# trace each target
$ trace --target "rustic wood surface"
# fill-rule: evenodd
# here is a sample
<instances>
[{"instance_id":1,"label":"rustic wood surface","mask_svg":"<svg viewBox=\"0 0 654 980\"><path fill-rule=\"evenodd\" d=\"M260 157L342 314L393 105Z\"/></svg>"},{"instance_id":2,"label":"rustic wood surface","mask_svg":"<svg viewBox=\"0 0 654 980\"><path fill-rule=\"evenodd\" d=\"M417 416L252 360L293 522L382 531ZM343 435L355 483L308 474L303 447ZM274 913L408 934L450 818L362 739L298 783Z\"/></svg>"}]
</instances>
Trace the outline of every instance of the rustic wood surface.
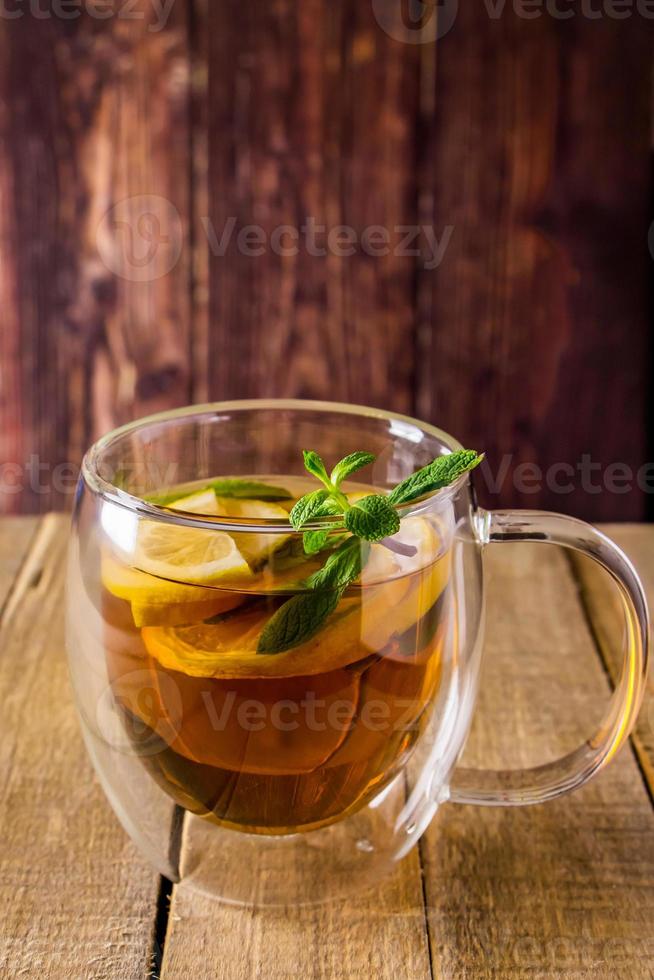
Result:
<instances>
[{"instance_id":1,"label":"rustic wood surface","mask_svg":"<svg viewBox=\"0 0 654 980\"><path fill-rule=\"evenodd\" d=\"M574 565L581 583L583 599L587 606L593 629L606 668L613 682L617 680L620 670L619 642L623 632L623 620L618 596L604 575L598 575L592 561L575 556ZM619 525L606 525L605 532L619 544L632 560L641 578L646 592L650 598L650 610L654 604L651 598L654 594L654 527L631 524ZM654 798L654 672L650 672L647 684L647 694L632 737L644 775Z\"/></svg>"},{"instance_id":2,"label":"rustic wood surface","mask_svg":"<svg viewBox=\"0 0 654 980\"><path fill-rule=\"evenodd\" d=\"M644 501L633 480L631 493L590 492L577 477L573 493L557 492L554 482L535 490L528 479L520 488L509 476L522 463L546 468L561 463L576 464L584 452L604 468L615 461L630 466L634 474L647 458L646 431L639 421L625 428L616 412L598 412L599 405L647 404L642 360L648 356L649 330L635 326L647 317L648 252L636 244L647 239L650 208L642 210L651 178L649 151L651 36L638 19L623 20L618 31L609 18L558 21L548 17L484 16L476 3L460 4L456 25L437 47L432 117L424 180L432 190L432 222L454 224L452 240L439 275L428 275L428 295L421 310L423 353L419 360L418 416L437 420L472 445L484 446L497 478L503 453L512 452L509 474L499 494L503 506L517 505L562 510L590 520L639 518ZM566 485L565 475L552 473L555 483ZM485 498L497 508L498 495L490 493ZM610 84L617 72L622 78L620 86Z\"/></svg>"},{"instance_id":3,"label":"rustic wood surface","mask_svg":"<svg viewBox=\"0 0 654 980\"><path fill-rule=\"evenodd\" d=\"M3 553L12 549L14 566L22 559L0 621L0 701L2 709L0 724L0 840L0 975L14 978L43 977L49 980L107 978L126 980L148 976L154 948L154 929L159 877L141 861L136 849L120 829L91 770L72 709L71 693L64 653L62 605L68 522L63 516L45 516L30 540L30 525L9 521L1 527Z\"/></svg>"},{"instance_id":4,"label":"rustic wood surface","mask_svg":"<svg viewBox=\"0 0 654 980\"><path fill-rule=\"evenodd\" d=\"M226 253L211 258L210 397L294 396L354 400L354 392L370 404L386 404L407 413L412 407L414 259L408 257L329 254L326 229L349 224L359 237L369 225L392 226L415 223L415 157L418 120L419 47L399 44L378 29L370 8L356 0L256 3L244 7L236 0L211 5L209 68L209 217L219 237L230 218L236 220L234 238L245 225L260 225L267 237L284 224L298 230L308 221L324 227L313 246L324 254L311 256L300 242L297 256L287 235L281 242L285 256L266 248L259 257L243 254L233 240Z\"/></svg>"},{"instance_id":5,"label":"rustic wood surface","mask_svg":"<svg viewBox=\"0 0 654 980\"><path fill-rule=\"evenodd\" d=\"M91 440L123 420L191 401L189 255L190 190L189 171L189 81L188 4L176 2L163 30L153 30L153 5L145 0L130 4L132 16L99 20L85 14L77 19L23 17L0 20L0 295L4 312L0 341L0 460L19 471L3 473L0 511L44 511L70 503L80 456ZM35 476L25 471L33 455L42 467ZM160 243L148 263L150 243ZM12 492L19 481L23 492Z\"/></svg>"},{"instance_id":6,"label":"rustic wood surface","mask_svg":"<svg viewBox=\"0 0 654 980\"><path fill-rule=\"evenodd\" d=\"M648 454L645 428L648 382L647 227L650 210L650 34L635 9L622 18L518 16L508 3L497 17L475 4L460 4L454 25L435 43L403 43L404 19L430 4L401 4L394 0L248 0L176 0L162 25L150 0L129 0L129 15L97 19L94 0L85 0L77 17L0 18L0 442L1 512L46 511L71 500L74 470L92 438L131 417L193 401L263 395L338 398L416 413L489 453L489 475L501 488L485 498L499 504L547 505L593 519L644 518L645 494L585 493L577 473L573 495L519 488L511 476L520 462L576 464L585 452L604 467L617 461L637 470ZM310 255L301 240L299 254L246 255L236 239L251 224L268 236L285 224L301 229L308 219L331 230L346 224L361 238L367 228L380 225L390 238L390 255ZM428 267L424 232L417 237L422 254L396 254L404 226L425 226L442 242L447 227L451 235L439 266ZM34 480L24 473L33 453L44 468ZM233 219L233 236L222 255L218 240ZM617 405L628 405L632 424L625 426Z\"/></svg>"},{"instance_id":7,"label":"rustic wood surface","mask_svg":"<svg viewBox=\"0 0 654 980\"><path fill-rule=\"evenodd\" d=\"M420 844L385 883L371 893L343 903L302 910L254 911L221 906L180 886L167 886L146 866L118 824L93 777L77 727L64 665L62 600L67 519L51 515L41 519L4 519L0 525L0 692L3 708L0 724L3 790L0 802L0 971L3 976L112 980L263 977L278 980L299 976L320 978L399 977L415 980L503 977L620 980L651 977L654 900L654 812L644 775L654 698L650 687L636 738L601 775L577 793L540 807L511 810L444 806ZM487 652L478 711L464 762L490 766L538 763L568 749L591 731L610 692L608 639L617 637L604 615L599 580L549 547L515 545L490 548ZM634 526L610 528L641 569L651 603L654 599L651 557L654 529Z\"/></svg>"}]
</instances>

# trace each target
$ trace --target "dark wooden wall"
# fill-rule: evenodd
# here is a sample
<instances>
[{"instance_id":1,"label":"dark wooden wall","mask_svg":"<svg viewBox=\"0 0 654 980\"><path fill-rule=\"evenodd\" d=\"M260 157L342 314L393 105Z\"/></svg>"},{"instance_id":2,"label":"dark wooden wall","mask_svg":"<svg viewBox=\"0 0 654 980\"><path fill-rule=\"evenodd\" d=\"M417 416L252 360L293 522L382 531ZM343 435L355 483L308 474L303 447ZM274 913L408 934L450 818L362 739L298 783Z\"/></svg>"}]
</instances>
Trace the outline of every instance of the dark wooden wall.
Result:
<instances>
[{"instance_id":1,"label":"dark wooden wall","mask_svg":"<svg viewBox=\"0 0 654 980\"><path fill-rule=\"evenodd\" d=\"M79 17L0 19L0 504L5 512L69 506L72 469L91 440L117 423L170 406L211 399L264 396L331 398L384 406L432 420L488 454L489 470L479 483L487 504L558 508L592 519L641 519L648 511L649 494L585 490L577 474L572 494L530 489L520 463L576 465L585 453L604 468L592 477L601 485L607 465L622 462L634 472L649 459L648 394L651 371L648 280L652 262L647 243L651 206L650 119L652 23L635 12L623 20L518 16L508 2L500 17L489 16L490 4L461 2L453 27L435 42L405 43L415 9L393 0L176 0L163 30L151 2L139 0L138 18L117 15L100 21L90 0ZM308 217L325 226L385 226L396 244L396 225L451 226L451 237L439 268L429 270L419 256L314 255L242 254L233 241L245 225L302 227ZM129 264L129 245L158 243L155 263ZM231 244L221 256L217 242L229 220L236 223ZM506 478L495 492L487 485L500 468ZM143 212L155 215L159 225L137 225Z\"/></svg>"}]
</instances>

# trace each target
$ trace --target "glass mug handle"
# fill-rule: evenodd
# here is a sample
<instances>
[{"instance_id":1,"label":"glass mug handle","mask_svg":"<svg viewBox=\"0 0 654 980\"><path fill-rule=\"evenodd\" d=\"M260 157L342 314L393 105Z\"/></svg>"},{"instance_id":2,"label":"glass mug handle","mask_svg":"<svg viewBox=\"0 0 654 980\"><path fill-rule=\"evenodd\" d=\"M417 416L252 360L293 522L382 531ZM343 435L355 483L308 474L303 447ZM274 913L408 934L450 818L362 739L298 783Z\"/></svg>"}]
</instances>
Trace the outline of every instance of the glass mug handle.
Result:
<instances>
[{"instance_id":1,"label":"glass mug handle","mask_svg":"<svg viewBox=\"0 0 654 980\"><path fill-rule=\"evenodd\" d=\"M626 641L621 675L600 728L593 737L569 754L551 763L527 769L498 771L457 768L453 774L449 792L449 801L485 805L523 805L544 802L581 786L610 761L628 736L636 717L642 699L647 670L648 648L648 612L642 585L630 561L609 538L585 522L558 514L534 511L478 511L474 518L480 544L523 541L556 544L589 555L612 576L620 593L626 621Z\"/></svg>"}]
</instances>

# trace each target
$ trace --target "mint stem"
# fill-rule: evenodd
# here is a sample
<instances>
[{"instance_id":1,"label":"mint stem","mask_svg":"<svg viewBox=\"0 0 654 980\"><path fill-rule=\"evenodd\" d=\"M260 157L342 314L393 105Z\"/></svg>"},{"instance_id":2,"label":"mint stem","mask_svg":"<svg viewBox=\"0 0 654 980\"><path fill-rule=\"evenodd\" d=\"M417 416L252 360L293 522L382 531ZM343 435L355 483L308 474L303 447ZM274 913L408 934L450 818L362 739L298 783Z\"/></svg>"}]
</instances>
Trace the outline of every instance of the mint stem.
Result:
<instances>
[{"instance_id":1,"label":"mint stem","mask_svg":"<svg viewBox=\"0 0 654 980\"><path fill-rule=\"evenodd\" d=\"M417 548L414 546L404 544L391 538L386 538L379 541L378 543L390 551L406 557L413 557L417 552Z\"/></svg>"}]
</instances>

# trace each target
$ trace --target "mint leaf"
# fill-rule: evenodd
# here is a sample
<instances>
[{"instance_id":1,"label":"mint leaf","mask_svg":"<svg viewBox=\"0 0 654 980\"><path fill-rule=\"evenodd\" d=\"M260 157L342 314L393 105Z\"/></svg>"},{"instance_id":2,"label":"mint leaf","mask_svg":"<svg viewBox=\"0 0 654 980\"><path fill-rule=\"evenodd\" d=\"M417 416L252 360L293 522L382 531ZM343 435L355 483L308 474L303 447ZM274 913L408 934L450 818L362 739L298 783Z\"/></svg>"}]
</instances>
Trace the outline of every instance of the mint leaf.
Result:
<instances>
[{"instance_id":1,"label":"mint leaf","mask_svg":"<svg viewBox=\"0 0 654 980\"><path fill-rule=\"evenodd\" d=\"M343 514L343 506L332 496L327 496L317 512L314 514L314 518L319 518L331 516L338 516Z\"/></svg>"},{"instance_id":2,"label":"mint leaf","mask_svg":"<svg viewBox=\"0 0 654 980\"><path fill-rule=\"evenodd\" d=\"M347 533L333 533L334 529L330 529L311 531L306 531L303 536L303 543L304 553L311 555L327 549L335 549L348 537Z\"/></svg>"},{"instance_id":3,"label":"mint leaf","mask_svg":"<svg viewBox=\"0 0 654 980\"><path fill-rule=\"evenodd\" d=\"M304 552L309 555L315 554L321 551L327 542L329 534L329 530L304 531L303 538L303 542Z\"/></svg>"},{"instance_id":4,"label":"mint leaf","mask_svg":"<svg viewBox=\"0 0 654 980\"><path fill-rule=\"evenodd\" d=\"M473 469L483 460L483 456L471 450L461 450L444 456L439 457L407 478L392 490L387 499L394 506L412 501L426 494L442 488L452 483L465 472Z\"/></svg>"},{"instance_id":5,"label":"mint leaf","mask_svg":"<svg viewBox=\"0 0 654 980\"><path fill-rule=\"evenodd\" d=\"M330 482L325 465L319 454L313 451L303 450L304 464L307 471L317 478L329 488Z\"/></svg>"},{"instance_id":6,"label":"mint leaf","mask_svg":"<svg viewBox=\"0 0 654 980\"><path fill-rule=\"evenodd\" d=\"M345 457L337 463L331 473L331 482L338 487L342 481L355 472L375 461L376 457L372 454L367 452L355 452Z\"/></svg>"},{"instance_id":7,"label":"mint leaf","mask_svg":"<svg viewBox=\"0 0 654 980\"><path fill-rule=\"evenodd\" d=\"M284 488L267 484L259 481L243 480L236 478L227 478L210 481L208 485L218 496L267 500L283 500L292 499L292 495Z\"/></svg>"},{"instance_id":8,"label":"mint leaf","mask_svg":"<svg viewBox=\"0 0 654 980\"><path fill-rule=\"evenodd\" d=\"M356 537L349 537L329 557L322 568L310 576L305 583L311 591L295 595L281 606L266 623L260 635L257 652L263 654L280 653L310 639L322 626L324 622L335 609L346 588L360 573L369 553L368 546Z\"/></svg>"},{"instance_id":9,"label":"mint leaf","mask_svg":"<svg viewBox=\"0 0 654 980\"><path fill-rule=\"evenodd\" d=\"M313 589L337 589L345 587L358 577L368 556L368 549L364 542L355 537L348 537L327 559L324 565L307 579L307 584Z\"/></svg>"},{"instance_id":10,"label":"mint leaf","mask_svg":"<svg viewBox=\"0 0 654 980\"><path fill-rule=\"evenodd\" d=\"M359 537L369 541L377 541L397 533L400 527L400 518L386 496L378 495L371 495L356 502L346 513L344 519L346 528Z\"/></svg>"},{"instance_id":11,"label":"mint leaf","mask_svg":"<svg viewBox=\"0 0 654 980\"><path fill-rule=\"evenodd\" d=\"M300 530L303 525L320 515L322 506L329 496L329 491L326 489L321 489L307 494L298 500L291 510L289 516L290 522L295 530Z\"/></svg>"},{"instance_id":12,"label":"mint leaf","mask_svg":"<svg viewBox=\"0 0 654 980\"><path fill-rule=\"evenodd\" d=\"M194 493L199 493L204 490L212 490L220 497L239 497L260 500L292 500L292 495L282 487L274 487L267 483L261 483L257 480L241 480L232 477L221 480L212 480L200 487L196 484L185 484L155 493L148 494L145 498L149 503L164 507Z\"/></svg>"},{"instance_id":13,"label":"mint leaf","mask_svg":"<svg viewBox=\"0 0 654 980\"><path fill-rule=\"evenodd\" d=\"M147 495L145 499L159 506L165 506L189 495L209 489L213 489L217 496L275 501L292 499L292 495L284 488L257 481L243 480L236 478L215 479L202 486L192 485L183 486Z\"/></svg>"},{"instance_id":14,"label":"mint leaf","mask_svg":"<svg viewBox=\"0 0 654 980\"><path fill-rule=\"evenodd\" d=\"M335 609L341 598L343 589L330 591L301 593L291 598L280 607L267 622L260 635L257 648L257 654L276 654L297 646L314 636L320 629L327 618Z\"/></svg>"}]
</instances>

